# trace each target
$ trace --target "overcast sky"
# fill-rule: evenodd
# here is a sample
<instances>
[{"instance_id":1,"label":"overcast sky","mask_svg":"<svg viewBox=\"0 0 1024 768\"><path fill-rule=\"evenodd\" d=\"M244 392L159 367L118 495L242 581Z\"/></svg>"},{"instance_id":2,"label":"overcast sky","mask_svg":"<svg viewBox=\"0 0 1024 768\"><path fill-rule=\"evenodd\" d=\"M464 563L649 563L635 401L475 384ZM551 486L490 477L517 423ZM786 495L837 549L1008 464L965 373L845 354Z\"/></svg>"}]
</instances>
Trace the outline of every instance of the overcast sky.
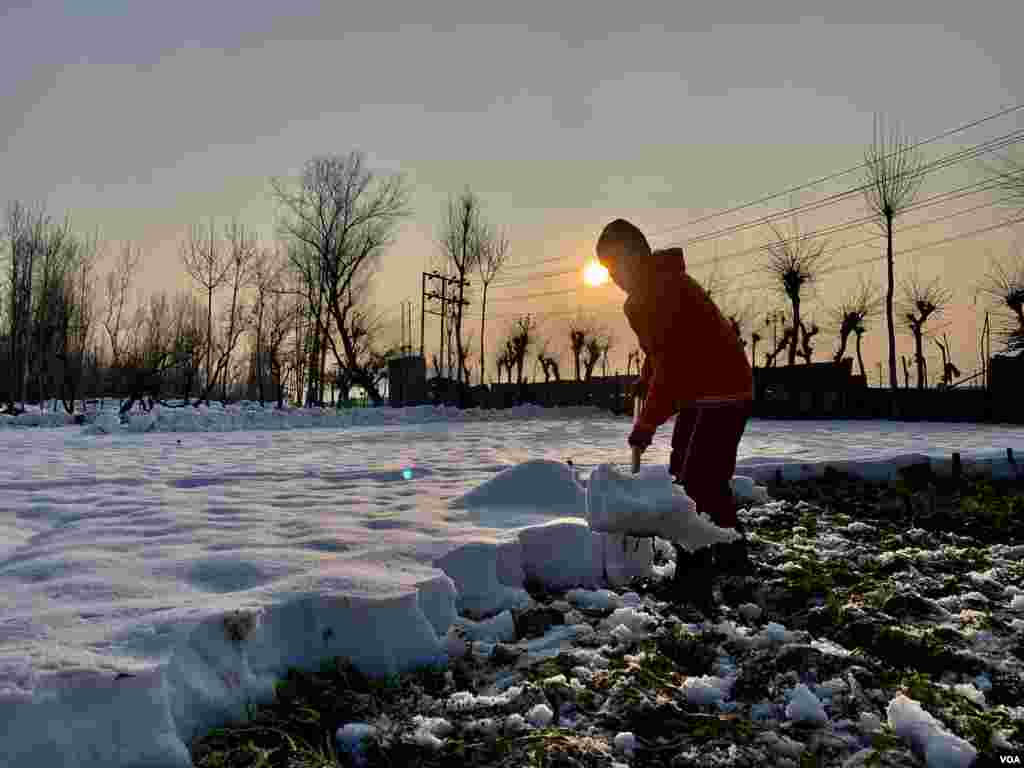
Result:
<instances>
[{"instance_id":1,"label":"overcast sky","mask_svg":"<svg viewBox=\"0 0 1024 768\"><path fill-rule=\"evenodd\" d=\"M488 326L502 332L514 311L557 312L600 306L618 334L618 368L634 343L617 310L624 296L611 286L528 300L509 298L581 285L578 274L542 280L524 276L584 264L603 225L619 215L633 219L661 247L851 187L855 176L686 228L686 221L858 164L871 137L873 113L885 113L915 139L926 138L1024 101L1024 4L993 0L965 3L946 0L680 3L525 0L513 2L226 2L95 0L30 3L7 0L0 25L0 201L39 202L83 232L98 228L112 260L118 241L133 239L146 251L142 291L187 285L177 253L192 224L237 217L269 241L275 226L267 179L294 175L312 155L363 150L374 168L408 175L414 212L384 262L374 297L399 331L397 301L413 298L418 325L420 273L433 256L445 198L469 185L483 199L488 220L508 228L515 262L563 258L563 263L509 271L525 282L494 290ZM940 275L956 291L949 332L961 370L977 368L978 312L967 284L978 277L987 256L1011 253L1014 229L915 252L924 278ZM897 250L1001 222L1011 211L992 206L897 236ZM709 258L767 241L762 228L686 247L696 277L705 277ZM926 147L930 158L1023 128L1020 111ZM862 274L884 286L883 262L825 278L807 309L817 318ZM800 216L802 230L835 225L865 212L861 199ZM944 192L981 177L966 165L930 178L920 197ZM884 352L882 320L865 336L865 358L874 382ZM732 309L755 306L761 323L774 299L753 288L731 294ZM982 195L908 214L909 223L985 203ZM722 261L723 275L748 272L764 259L750 255ZM876 252L863 246L835 252L832 264L852 263ZM872 228L831 236L833 247L870 236ZM815 360L827 359L836 342L818 336ZM545 320L561 347L564 313ZM756 288L765 278L733 278Z\"/></svg>"}]
</instances>

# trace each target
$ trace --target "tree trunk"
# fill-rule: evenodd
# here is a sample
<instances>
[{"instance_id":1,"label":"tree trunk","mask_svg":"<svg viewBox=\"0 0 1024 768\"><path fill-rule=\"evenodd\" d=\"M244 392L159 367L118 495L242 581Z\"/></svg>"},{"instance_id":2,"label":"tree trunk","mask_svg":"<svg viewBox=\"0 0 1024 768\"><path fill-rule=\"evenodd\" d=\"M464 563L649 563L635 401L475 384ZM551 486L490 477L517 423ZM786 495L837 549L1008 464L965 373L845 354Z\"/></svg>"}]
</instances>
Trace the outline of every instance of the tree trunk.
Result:
<instances>
[{"instance_id":1,"label":"tree trunk","mask_svg":"<svg viewBox=\"0 0 1024 768\"><path fill-rule=\"evenodd\" d=\"M861 345L862 335L857 333L856 344L856 351L860 373L860 375L865 377L866 382L866 377L861 350Z\"/></svg>"},{"instance_id":2,"label":"tree trunk","mask_svg":"<svg viewBox=\"0 0 1024 768\"><path fill-rule=\"evenodd\" d=\"M788 353L788 364L791 366L795 364L797 346L800 334L801 325L800 322L800 300L798 295L791 298L793 306L793 334Z\"/></svg>"},{"instance_id":3,"label":"tree trunk","mask_svg":"<svg viewBox=\"0 0 1024 768\"><path fill-rule=\"evenodd\" d=\"M915 359L917 371L917 388L921 390L925 389L925 380L924 359L922 347L922 330L919 326L915 331L914 335L915 339Z\"/></svg>"},{"instance_id":4,"label":"tree trunk","mask_svg":"<svg viewBox=\"0 0 1024 768\"><path fill-rule=\"evenodd\" d=\"M485 360L484 355L484 336L486 309L487 289L489 285L485 282L483 285L483 291L481 307L481 325L480 348L480 385L483 386L484 382Z\"/></svg>"},{"instance_id":5,"label":"tree trunk","mask_svg":"<svg viewBox=\"0 0 1024 768\"><path fill-rule=\"evenodd\" d=\"M886 217L887 247L887 273L888 281L886 299L886 308L889 351L888 357L890 380L890 387L895 392L898 388L895 343L895 330L893 312L894 280L893 229L893 216L889 213Z\"/></svg>"}]
</instances>

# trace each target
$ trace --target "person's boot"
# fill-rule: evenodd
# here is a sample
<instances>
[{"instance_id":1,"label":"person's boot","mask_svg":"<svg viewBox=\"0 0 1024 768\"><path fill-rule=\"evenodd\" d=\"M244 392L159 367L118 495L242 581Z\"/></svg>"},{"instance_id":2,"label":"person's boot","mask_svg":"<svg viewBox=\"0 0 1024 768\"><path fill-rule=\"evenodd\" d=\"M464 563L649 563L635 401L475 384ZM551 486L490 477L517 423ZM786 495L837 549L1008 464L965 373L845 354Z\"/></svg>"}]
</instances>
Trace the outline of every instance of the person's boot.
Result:
<instances>
[{"instance_id":1,"label":"person's boot","mask_svg":"<svg viewBox=\"0 0 1024 768\"><path fill-rule=\"evenodd\" d=\"M715 568L719 571L730 575L745 576L752 575L754 570L749 554L749 545L742 524L737 524L735 529L742 537L732 542L713 544Z\"/></svg>"},{"instance_id":2,"label":"person's boot","mask_svg":"<svg viewBox=\"0 0 1024 768\"><path fill-rule=\"evenodd\" d=\"M713 589L713 555L710 547L702 547L691 553L678 545L674 545L676 553L676 566L673 589L678 600L693 606L710 619L714 612Z\"/></svg>"}]
</instances>

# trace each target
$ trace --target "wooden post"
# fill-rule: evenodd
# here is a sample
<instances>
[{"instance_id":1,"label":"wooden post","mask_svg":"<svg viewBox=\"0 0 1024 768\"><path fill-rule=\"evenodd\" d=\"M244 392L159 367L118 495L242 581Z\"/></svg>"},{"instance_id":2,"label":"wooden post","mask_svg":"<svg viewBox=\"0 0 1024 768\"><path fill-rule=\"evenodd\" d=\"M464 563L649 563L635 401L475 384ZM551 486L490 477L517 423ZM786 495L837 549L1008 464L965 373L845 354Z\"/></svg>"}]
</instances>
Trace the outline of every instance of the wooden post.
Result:
<instances>
[{"instance_id":1,"label":"wooden post","mask_svg":"<svg viewBox=\"0 0 1024 768\"><path fill-rule=\"evenodd\" d=\"M952 472L954 481L960 482L962 478L962 474L961 457L959 452L952 452Z\"/></svg>"}]
</instances>

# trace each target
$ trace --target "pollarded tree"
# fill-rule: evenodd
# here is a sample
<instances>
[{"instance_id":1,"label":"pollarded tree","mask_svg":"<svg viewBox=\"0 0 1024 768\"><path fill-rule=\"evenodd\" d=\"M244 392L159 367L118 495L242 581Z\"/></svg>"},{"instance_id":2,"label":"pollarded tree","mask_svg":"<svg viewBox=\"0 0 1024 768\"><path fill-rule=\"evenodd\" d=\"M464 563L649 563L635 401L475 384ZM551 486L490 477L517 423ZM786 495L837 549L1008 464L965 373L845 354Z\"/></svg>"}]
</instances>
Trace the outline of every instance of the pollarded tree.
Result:
<instances>
[{"instance_id":1,"label":"pollarded tree","mask_svg":"<svg viewBox=\"0 0 1024 768\"><path fill-rule=\"evenodd\" d=\"M825 261L825 243L815 243L809 237L800 235L798 226L794 217L792 234L788 236L772 224L775 240L765 246L770 256L765 268L774 279L773 285L792 305L792 333L789 338L788 364L793 365L796 359L800 331L803 327L801 323L802 291L814 284Z\"/></svg>"},{"instance_id":2,"label":"pollarded tree","mask_svg":"<svg viewBox=\"0 0 1024 768\"><path fill-rule=\"evenodd\" d=\"M993 311L1001 324L997 331L1009 350L1024 349L1024 257L1018 248L1014 258L999 260L990 258L990 270L976 288L976 292L985 294Z\"/></svg>"},{"instance_id":3,"label":"pollarded tree","mask_svg":"<svg viewBox=\"0 0 1024 768\"><path fill-rule=\"evenodd\" d=\"M514 322L509 339L511 343L511 359L516 369L516 383L520 385L524 384L523 372L526 359L530 350L536 341L536 335L538 328L537 322L531 315L527 314L519 318Z\"/></svg>"},{"instance_id":4,"label":"pollarded tree","mask_svg":"<svg viewBox=\"0 0 1024 768\"><path fill-rule=\"evenodd\" d=\"M802 358L806 364L810 364L813 353L813 348L810 343L812 338L820 332L819 326L812 321L810 329L802 319L800 324L801 334L801 349L796 353Z\"/></svg>"},{"instance_id":5,"label":"pollarded tree","mask_svg":"<svg viewBox=\"0 0 1024 768\"><path fill-rule=\"evenodd\" d=\"M580 314L570 320L568 326L570 351L573 357L576 381L584 380L581 359L584 352L592 341L597 339L599 334L597 321L592 317Z\"/></svg>"},{"instance_id":6,"label":"pollarded tree","mask_svg":"<svg viewBox=\"0 0 1024 768\"><path fill-rule=\"evenodd\" d=\"M904 320L906 329L913 335L915 343L915 359L917 375L917 389L926 389L927 379L923 349L924 326L930 318L941 316L952 300L952 292L941 287L939 283L941 278L937 277L928 283L923 283L916 270L910 277L901 283L902 300L899 306L900 315Z\"/></svg>"},{"instance_id":7,"label":"pollarded tree","mask_svg":"<svg viewBox=\"0 0 1024 768\"><path fill-rule=\"evenodd\" d=\"M838 306L831 313L831 318L834 330L839 334L839 346L832 359L837 364L841 362L845 354L850 335L854 334L858 326L867 318L877 315L881 311L882 300L875 286L862 277L857 288L845 295ZM860 375L864 374L862 365Z\"/></svg>"},{"instance_id":8,"label":"pollarded tree","mask_svg":"<svg viewBox=\"0 0 1024 768\"><path fill-rule=\"evenodd\" d=\"M886 133L882 119L876 116L874 127L874 139L865 156L865 195L869 209L878 219L886 239L887 289L885 304L888 338L888 360L890 387L894 391L898 388L896 363L894 311L893 307L895 286L893 242L894 219L911 205L922 183L925 166L923 156L896 128Z\"/></svg>"}]
</instances>

